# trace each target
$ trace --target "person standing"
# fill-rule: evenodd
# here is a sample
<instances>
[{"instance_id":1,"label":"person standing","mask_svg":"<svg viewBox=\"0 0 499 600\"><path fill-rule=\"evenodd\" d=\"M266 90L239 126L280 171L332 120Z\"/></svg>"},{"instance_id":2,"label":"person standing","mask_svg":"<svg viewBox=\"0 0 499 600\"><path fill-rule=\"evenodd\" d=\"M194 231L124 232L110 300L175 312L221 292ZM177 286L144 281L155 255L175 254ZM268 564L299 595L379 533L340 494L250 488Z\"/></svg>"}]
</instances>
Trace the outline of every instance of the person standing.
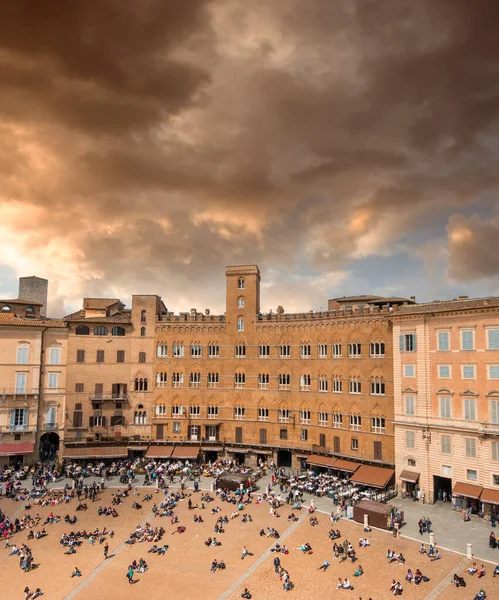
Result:
<instances>
[{"instance_id":1,"label":"person standing","mask_svg":"<svg viewBox=\"0 0 499 600\"><path fill-rule=\"evenodd\" d=\"M106 543L104 547L104 556L106 560L108 557L108 553L109 547L107 543Z\"/></svg>"},{"instance_id":2,"label":"person standing","mask_svg":"<svg viewBox=\"0 0 499 600\"><path fill-rule=\"evenodd\" d=\"M274 569L276 574L279 574L280 562L280 558L277 556L275 556L274 559Z\"/></svg>"}]
</instances>

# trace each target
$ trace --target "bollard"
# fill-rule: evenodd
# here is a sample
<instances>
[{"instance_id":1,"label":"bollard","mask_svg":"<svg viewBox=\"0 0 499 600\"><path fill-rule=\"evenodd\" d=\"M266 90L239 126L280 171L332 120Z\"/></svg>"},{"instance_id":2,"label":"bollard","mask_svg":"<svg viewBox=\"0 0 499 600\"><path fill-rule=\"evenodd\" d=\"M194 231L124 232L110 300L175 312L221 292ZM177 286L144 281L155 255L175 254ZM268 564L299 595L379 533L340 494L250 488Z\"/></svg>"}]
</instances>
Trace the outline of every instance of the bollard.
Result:
<instances>
[{"instance_id":1,"label":"bollard","mask_svg":"<svg viewBox=\"0 0 499 600\"><path fill-rule=\"evenodd\" d=\"M215 481L212 481L210 484L210 490L211 492L215 492L216 490L216 486Z\"/></svg>"},{"instance_id":2,"label":"bollard","mask_svg":"<svg viewBox=\"0 0 499 600\"><path fill-rule=\"evenodd\" d=\"M468 559L472 559L473 557L472 549L472 545L471 543L467 543L466 546L466 550L467 550L466 554Z\"/></svg>"},{"instance_id":3,"label":"bollard","mask_svg":"<svg viewBox=\"0 0 499 600\"><path fill-rule=\"evenodd\" d=\"M364 531L368 531L369 529L369 518L368 514L364 514Z\"/></svg>"},{"instance_id":4,"label":"bollard","mask_svg":"<svg viewBox=\"0 0 499 600\"><path fill-rule=\"evenodd\" d=\"M311 499L310 503L312 511L315 511L314 499Z\"/></svg>"},{"instance_id":5,"label":"bollard","mask_svg":"<svg viewBox=\"0 0 499 600\"><path fill-rule=\"evenodd\" d=\"M431 533L430 534L430 545L434 546L435 544L435 536L433 532Z\"/></svg>"}]
</instances>

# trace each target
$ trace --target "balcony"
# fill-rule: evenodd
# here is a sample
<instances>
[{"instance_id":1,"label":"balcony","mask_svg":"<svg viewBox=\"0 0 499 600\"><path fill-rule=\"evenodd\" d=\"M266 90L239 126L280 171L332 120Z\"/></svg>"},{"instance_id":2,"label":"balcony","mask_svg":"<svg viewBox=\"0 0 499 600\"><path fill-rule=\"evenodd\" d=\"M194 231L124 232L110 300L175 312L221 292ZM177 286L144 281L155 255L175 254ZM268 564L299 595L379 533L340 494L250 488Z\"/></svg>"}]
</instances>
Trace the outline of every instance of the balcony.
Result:
<instances>
[{"instance_id":1,"label":"balcony","mask_svg":"<svg viewBox=\"0 0 499 600\"><path fill-rule=\"evenodd\" d=\"M28 424L20 424L16 425L9 425L8 428L10 431L15 432L19 432L28 431Z\"/></svg>"},{"instance_id":2,"label":"balcony","mask_svg":"<svg viewBox=\"0 0 499 600\"><path fill-rule=\"evenodd\" d=\"M44 429L48 431L57 430L58 428L58 424L56 423L45 423L44 428Z\"/></svg>"},{"instance_id":3,"label":"balcony","mask_svg":"<svg viewBox=\"0 0 499 600\"><path fill-rule=\"evenodd\" d=\"M129 398L128 394L121 393L105 392L101 392L103 393L90 394L88 398L92 401L105 401L124 402L128 402Z\"/></svg>"}]
</instances>

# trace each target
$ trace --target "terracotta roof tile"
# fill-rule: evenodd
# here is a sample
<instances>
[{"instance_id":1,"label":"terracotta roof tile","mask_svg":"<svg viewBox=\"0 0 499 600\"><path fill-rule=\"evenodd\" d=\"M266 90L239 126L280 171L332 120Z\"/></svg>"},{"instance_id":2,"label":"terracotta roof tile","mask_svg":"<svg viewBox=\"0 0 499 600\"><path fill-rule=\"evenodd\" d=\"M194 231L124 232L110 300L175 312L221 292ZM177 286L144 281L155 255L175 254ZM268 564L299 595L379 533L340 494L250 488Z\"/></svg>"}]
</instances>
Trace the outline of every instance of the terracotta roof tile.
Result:
<instances>
[{"instance_id":1,"label":"terracotta roof tile","mask_svg":"<svg viewBox=\"0 0 499 600\"><path fill-rule=\"evenodd\" d=\"M484 297L482 298L460 299L448 301L441 301L403 306L399 307L396 312L392 314L392 317L416 314L438 313L451 312L457 310L483 309L486 308L499 308L499 297Z\"/></svg>"},{"instance_id":2,"label":"terracotta roof tile","mask_svg":"<svg viewBox=\"0 0 499 600\"><path fill-rule=\"evenodd\" d=\"M97 298L83 298L83 306L86 310L87 308L92 309L105 309L112 305L117 303L121 303L120 299Z\"/></svg>"},{"instance_id":3,"label":"terracotta roof tile","mask_svg":"<svg viewBox=\"0 0 499 600\"><path fill-rule=\"evenodd\" d=\"M49 319L42 319L26 318L16 317L15 315L9 314L0 313L0 325L15 326L49 327L60 328L66 328L67 324L63 320Z\"/></svg>"},{"instance_id":4,"label":"terracotta roof tile","mask_svg":"<svg viewBox=\"0 0 499 600\"><path fill-rule=\"evenodd\" d=\"M27 305L40 306L44 305L42 303L31 300L29 300L17 298L18 299L1 299L0 302L5 303L20 304Z\"/></svg>"},{"instance_id":5,"label":"terracotta roof tile","mask_svg":"<svg viewBox=\"0 0 499 600\"><path fill-rule=\"evenodd\" d=\"M366 302L374 300L381 300L382 298L381 296L367 295L359 295L355 296L347 296L330 299L339 302L347 302L362 301Z\"/></svg>"}]
</instances>

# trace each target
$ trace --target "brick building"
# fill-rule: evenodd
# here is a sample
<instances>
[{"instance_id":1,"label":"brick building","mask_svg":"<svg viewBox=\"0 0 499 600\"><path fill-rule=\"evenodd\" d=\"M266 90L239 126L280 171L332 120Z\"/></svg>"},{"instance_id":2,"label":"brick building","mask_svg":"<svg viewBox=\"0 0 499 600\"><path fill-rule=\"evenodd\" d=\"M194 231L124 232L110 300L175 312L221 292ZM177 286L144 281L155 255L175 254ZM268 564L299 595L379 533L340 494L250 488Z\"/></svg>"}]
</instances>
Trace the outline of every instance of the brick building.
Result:
<instances>
[{"instance_id":1,"label":"brick building","mask_svg":"<svg viewBox=\"0 0 499 600\"><path fill-rule=\"evenodd\" d=\"M440 301L412 306L402 306L393 316L394 354L395 436L396 473L398 481L410 492L418 485L427 502L434 502L444 490L458 506L489 514L497 511L499 503L499 298L494 297L473 299L461 297L453 301Z\"/></svg>"},{"instance_id":2,"label":"brick building","mask_svg":"<svg viewBox=\"0 0 499 600\"><path fill-rule=\"evenodd\" d=\"M328 311L286 314L280 306L276 313L262 314L260 308L260 272L257 266L233 266L226 269L226 313L217 316L195 310L177 315L168 312L156 326L156 348L154 364L153 421L152 438L165 447L164 456L172 450L171 444L177 445L174 456L181 456L183 446L185 455L195 455L199 449L207 459L228 455L253 464L259 459L273 458L279 464L299 468L308 459L319 456L318 462L343 458L359 463L383 466L394 466L392 329L390 318L399 305L412 303L413 299L364 296L329 300Z\"/></svg>"}]
</instances>

